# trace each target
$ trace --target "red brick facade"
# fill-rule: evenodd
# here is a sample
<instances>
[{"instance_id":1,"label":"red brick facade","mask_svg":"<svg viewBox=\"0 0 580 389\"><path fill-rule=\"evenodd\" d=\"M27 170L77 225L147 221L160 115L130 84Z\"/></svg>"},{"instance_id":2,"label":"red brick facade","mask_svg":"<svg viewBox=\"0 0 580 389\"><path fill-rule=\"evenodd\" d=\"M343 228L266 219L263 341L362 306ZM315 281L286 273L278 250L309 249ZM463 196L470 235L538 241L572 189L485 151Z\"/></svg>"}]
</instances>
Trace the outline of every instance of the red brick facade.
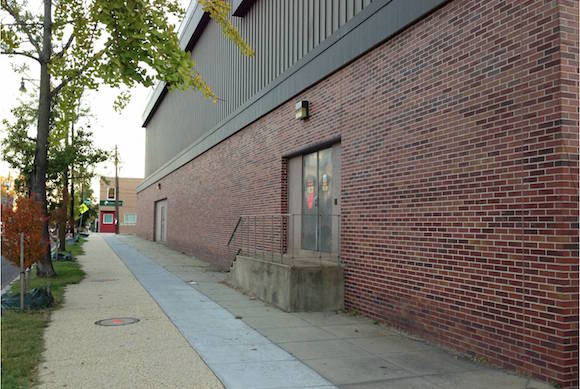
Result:
<instances>
[{"instance_id":1,"label":"red brick facade","mask_svg":"<svg viewBox=\"0 0 580 389\"><path fill-rule=\"evenodd\" d=\"M342 148L342 256L346 269L346 306L449 347L487 358L490 363L509 367L567 386L578 385L578 3L574 1L472 1L453 1L161 180L161 187L153 185L139 193L138 234L151 240L153 236L155 200L168 198L168 245L207 260L225 265L226 243L239 215L285 212L285 155L340 136ZM294 120L294 101L310 100L311 116L307 121Z\"/></svg>"}]
</instances>

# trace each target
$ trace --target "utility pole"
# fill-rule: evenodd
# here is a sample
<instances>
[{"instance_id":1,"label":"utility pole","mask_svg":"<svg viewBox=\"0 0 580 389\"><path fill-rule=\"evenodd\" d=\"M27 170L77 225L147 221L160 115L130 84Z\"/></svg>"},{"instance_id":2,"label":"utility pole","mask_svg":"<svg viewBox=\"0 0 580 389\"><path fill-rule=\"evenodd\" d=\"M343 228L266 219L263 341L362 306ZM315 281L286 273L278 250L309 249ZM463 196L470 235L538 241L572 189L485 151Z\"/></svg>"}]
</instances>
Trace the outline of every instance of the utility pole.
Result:
<instances>
[{"instance_id":1,"label":"utility pole","mask_svg":"<svg viewBox=\"0 0 580 389\"><path fill-rule=\"evenodd\" d=\"M115 234L119 234L119 224L120 220L119 215L119 189L118 166L118 161L119 163L117 145L115 145L115 153L114 157L115 169Z\"/></svg>"},{"instance_id":2,"label":"utility pole","mask_svg":"<svg viewBox=\"0 0 580 389\"><path fill-rule=\"evenodd\" d=\"M84 202L84 182L81 181L81 204L85 203ZM80 218L78 232L80 234L82 229L83 223L83 213L81 213L80 216Z\"/></svg>"},{"instance_id":3,"label":"utility pole","mask_svg":"<svg viewBox=\"0 0 580 389\"><path fill-rule=\"evenodd\" d=\"M70 185L71 183L70 191L70 222L71 232L74 238L75 234L75 220L74 216L75 202L74 174L74 166L75 165L71 164L70 169ZM71 137L70 144L74 146L74 119L71 124ZM68 136L67 141L68 143Z\"/></svg>"},{"instance_id":4,"label":"utility pole","mask_svg":"<svg viewBox=\"0 0 580 389\"><path fill-rule=\"evenodd\" d=\"M24 258L24 233L21 233L20 236L20 310L23 311L24 309L25 281Z\"/></svg>"}]
</instances>

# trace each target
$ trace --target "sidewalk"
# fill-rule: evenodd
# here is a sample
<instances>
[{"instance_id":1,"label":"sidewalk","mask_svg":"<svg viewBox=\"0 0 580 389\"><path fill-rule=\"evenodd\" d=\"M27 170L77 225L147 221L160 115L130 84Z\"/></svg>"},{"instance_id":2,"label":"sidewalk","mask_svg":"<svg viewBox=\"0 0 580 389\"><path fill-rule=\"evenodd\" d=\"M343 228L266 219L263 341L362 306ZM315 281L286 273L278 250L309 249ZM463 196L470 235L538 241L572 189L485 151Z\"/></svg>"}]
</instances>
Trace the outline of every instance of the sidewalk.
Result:
<instances>
[{"instance_id":1,"label":"sidewalk","mask_svg":"<svg viewBox=\"0 0 580 389\"><path fill-rule=\"evenodd\" d=\"M252 389L265 388L330 388L333 386L313 370L279 347L213 300L170 272L166 271L150 258L122 242L125 237L105 236L107 242L155 300L189 343L200 355L224 385L228 388ZM223 278L223 273L208 272L199 272L198 280L209 285L222 285L216 282ZM208 271L208 265L196 260L194 266ZM165 258L172 253L160 253Z\"/></svg>"},{"instance_id":2,"label":"sidewalk","mask_svg":"<svg viewBox=\"0 0 580 389\"><path fill-rule=\"evenodd\" d=\"M87 277L79 284L67 286L64 307L52 313L50 324L45 332L45 349L39 369L40 388L222 388L221 383L182 336L156 303L143 288L99 235L92 235L84 246L86 254L78 258ZM95 321L117 317L135 317L141 321L131 325L110 327L95 325Z\"/></svg>"},{"instance_id":3,"label":"sidewalk","mask_svg":"<svg viewBox=\"0 0 580 389\"><path fill-rule=\"evenodd\" d=\"M367 319L341 313L286 313L242 294L223 284L226 274L214 271L210 265L157 244L131 236L106 236L106 240L157 302L183 335L228 388L321 387L331 384L344 388L536 388L551 388L550 385L457 357L429 344L376 324Z\"/></svg>"}]
</instances>

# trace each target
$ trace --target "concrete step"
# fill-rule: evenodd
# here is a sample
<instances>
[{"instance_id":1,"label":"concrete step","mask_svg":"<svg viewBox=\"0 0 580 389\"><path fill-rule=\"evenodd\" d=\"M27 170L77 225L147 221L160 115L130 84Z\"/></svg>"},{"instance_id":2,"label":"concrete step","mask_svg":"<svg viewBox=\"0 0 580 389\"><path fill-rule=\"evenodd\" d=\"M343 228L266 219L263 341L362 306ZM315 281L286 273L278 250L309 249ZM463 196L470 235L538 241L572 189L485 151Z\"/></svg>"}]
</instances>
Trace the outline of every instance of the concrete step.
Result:
<instances>
[{"instance_id":1,"label":"concrete step","mask_svg":"<svg viewBox=\"0 0 580 389\"><path fill-rule=\"evenodd\" d=\"M343 309L344 303L344 275L343 266L335 262L309 259L298 259L294 258L291 264L284 263L284 258L279 263L254 257L238 255L229 274L231 284L248 294L255 295L258 299L271 304L287 312L311 312L334 311Z\"/></svg>"}]
</instances>

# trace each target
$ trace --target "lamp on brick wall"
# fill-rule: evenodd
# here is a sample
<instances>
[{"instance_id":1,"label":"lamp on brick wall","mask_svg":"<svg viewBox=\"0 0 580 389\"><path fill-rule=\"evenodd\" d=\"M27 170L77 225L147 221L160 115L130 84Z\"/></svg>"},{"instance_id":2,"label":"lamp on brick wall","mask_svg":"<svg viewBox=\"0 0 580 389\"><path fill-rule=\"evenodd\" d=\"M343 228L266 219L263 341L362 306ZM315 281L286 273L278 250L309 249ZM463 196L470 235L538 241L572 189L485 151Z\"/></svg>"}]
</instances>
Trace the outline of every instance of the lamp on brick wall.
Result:
<instances>
[{"instance_id":1,"label":"lamp on brick wall","mask_svg":"<svg viewBox=\"0 0 580 389\"><path fill-rule=\"evenodd\" d=\"M309 102L305 100L296 103L295 108L295 118L298 119L303 120L308 118L309 114Z\"/></svg>"}]
</instances>

